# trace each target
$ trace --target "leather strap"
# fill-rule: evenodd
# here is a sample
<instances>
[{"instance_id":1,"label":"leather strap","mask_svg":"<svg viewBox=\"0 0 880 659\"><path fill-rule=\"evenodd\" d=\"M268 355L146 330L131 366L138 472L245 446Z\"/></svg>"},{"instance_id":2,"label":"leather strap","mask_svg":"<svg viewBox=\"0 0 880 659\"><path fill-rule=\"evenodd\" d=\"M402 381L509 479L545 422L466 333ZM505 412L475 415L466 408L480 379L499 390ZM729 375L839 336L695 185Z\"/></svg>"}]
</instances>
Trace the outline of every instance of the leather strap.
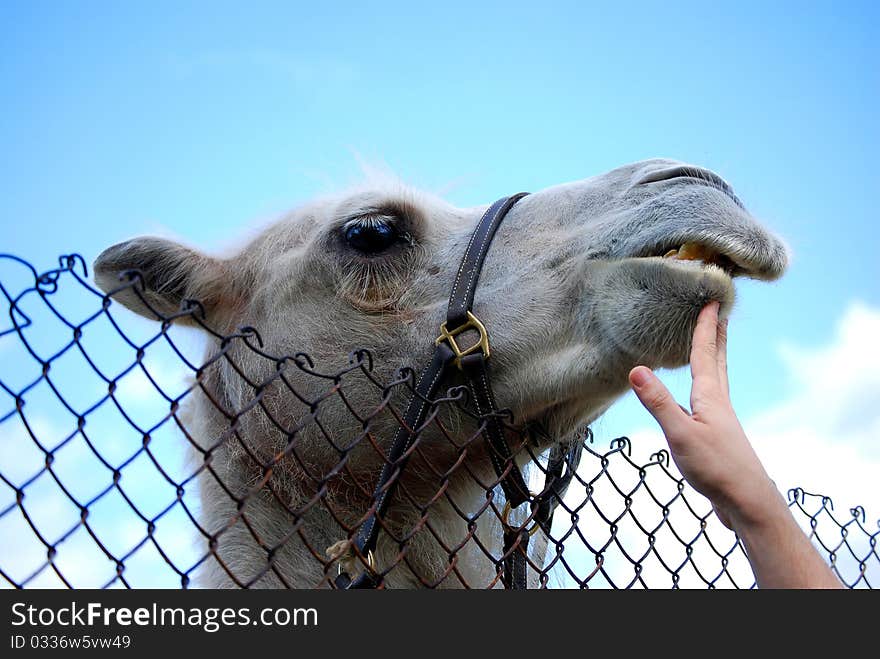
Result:
<instances>
[{"instance_id":1,"label":"leather strap","mask_svg":"<svg viewBox=\"0 0 880 659\"><path fill-rule=\"evenodd\" d=\"M477 413L483 418L483 435L489 445L492 464L507 499L515 508L529 499L529 492L520 470L513 461L513 456L505 438L502 424L496 413L497 407L490 385L487 360L489 356L481 351L460 358L460 367L466 375ZM519 193L497 200L487 209L474 231L465 252L452 289L447 310L446 330L451 332L467 324L480 274L491 242L502 221L512 207L529 193Z\"/></svg>"},{"instance_id":2,"label":"leather strap","mask_svg":"<svg viewBox=\"0 0 880 659\"><path fill-rule=\"evenodd\" d=\"M541 494L534 498L537 509L535 516L535 521L549 537L553 514L567 491L567 490L579 464L583 449L583 443L576 441L567 448L559 444L554 445L550 453L545 474L545 484Z\"/></svg>"},{"instance_id":3,"label":"leather strap","mask_svg":"<svg viewBox=\"0 0 880 659\"><path fill-rule=\"evenodd\" d=\"M447 328L453 330L466 323L468 312L472 310L474 297L480 273L491 242L501 222L512 207L529 193L520 193L495 201L486 211L472 234L461 263L451 292L447 312Z\"/></svg>"},{"instance_id":4,"label":"leather strap","mask_svg":"<svg viewBox=\"0 0 880 659\"><path fill-rule=\"evenodd\" d=\"M487 361L481 353L475 353L461 358L462 368L467 378L476 411L483 420L483 436L489 445L489 453L496 476L500 479L500 484L507 500L512 507L517 507L529 500L530 494L521 471L514 462L512 452L505 438L503 425L497 413L497 406L490 386Z\"/></svg>"},{"instance_id":5,"label":"leather strap","mask_svg":"<svg viewBox=\"0 0 880 659\"><path fill-rule=\"evenodd\" d=\"M374 491L373 502L353 542L355 552L366 565L376 546L383 517L394 494L402 472L422 429L432 401L452 362L456 360L467 378L476 410L483 423L482 433L488 444L492 463L508 502L515 507L529 500L530 495L520 470L513 461L513 455L507 443L495 400L489 382L487 343L477 351L462 355L449 332L454 332L471 322L471 311L478 279L490 244L501 222L513 205L528 193L520 193L495 201L483 215L471 236L452 288L444 331L436 343L432 360L417 381L414 393L407 406L402 425L398 428ZM509 529L505 534L505 584L514 588L526 588L525 558L529 534L522 529ZM338 588L369 588L381 585L382 575L367 569L355 580L342 571L334 582Z\"/></svg>"},{"instance_id":6,"label":"leather strap","mask_svg":"<svg viewBox=\"0 0 880 659\"><path fill-rule=\"evenodd\" d=\"M504 567L502 582L506 589L527 590L527 560L530 532L524 528L514 528L508 527L503 534Z\"/></svg>"},{"instance_id":7,"label":"leather strap","mask_svg":"<svg viewBox=\"0 0 880 659\"><path fill-rule=\"evenodd\" d=\"M580 462L583 446L582 442L575 442L567 448L559 444L552 446L545 474L544 489L532 499L533 522L550 538L553 516L556 509L564 496ZM508 589L527 589L526 565L528 560L528 549L531 532L524 527L513 527L505 524L502 584Z\"/></svg>"},{"instance_id":8,"label":"leather strap","mask_svg":"<svg viewBox=\"0 0 880 659\"><path fill-rule=\"evenodd\" d=\"M439 344L435 349L431 362L418 379L413 396L410 400L403 418L403 423L398 429L374 490L372 506L354 541L354 547L361 560L366 564L368 554L376 547L382 519L395 492L399 477L403 470L429 410L428 402L434 399L447 367L454 357L454 353L447 344ZM336 587L341 588L367 588L376 586L365 585L367 580L375 580L370 571L366 569L354 583L346 572L340 572L336 580Z\"/></svg>"}]
</instances>

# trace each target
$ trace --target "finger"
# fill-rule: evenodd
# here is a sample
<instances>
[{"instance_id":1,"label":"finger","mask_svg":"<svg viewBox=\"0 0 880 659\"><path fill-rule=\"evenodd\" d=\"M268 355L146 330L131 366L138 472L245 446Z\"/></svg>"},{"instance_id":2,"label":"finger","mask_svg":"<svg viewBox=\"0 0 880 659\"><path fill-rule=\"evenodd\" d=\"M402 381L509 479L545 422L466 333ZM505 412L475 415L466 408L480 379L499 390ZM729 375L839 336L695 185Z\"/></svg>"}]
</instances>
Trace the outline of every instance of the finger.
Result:
<instances>
[{"instance_id":1,"label":"finger","mask_svg":"<svg viewBox=\"0 0 880 659\"><path fill-rule=\"evenodd\" d=\"M717 349L718 303L714 301L708 304L700 311L694 331L690 359L692 377L695 381L698 377L710 375L717 380Z\"/></svg>"},{"instance_id":2,"label":"finger","mask_svg":"<svg viewBox=\"0 0 880 659\"><path fill-rule=\"evenodd\" d=\"M629 380L639 400L659 424L668 438L672 435L677 435L691 419L677 402L662 382L646 366L637 366L629 373Z\"/></svg>"},{"instance_id":3,"label":"finger","mask_svg":"<svg viewBox=\"0 0 880 659\"><path fill-rule=\"evenodd\" d=\"M717 349L717 364L720 388L725 397L729 399L729 384L727 368L727 350L728 328L728 319L725 318L718 323L717 337L716 341Z\"/></svg>"}]
</instances>

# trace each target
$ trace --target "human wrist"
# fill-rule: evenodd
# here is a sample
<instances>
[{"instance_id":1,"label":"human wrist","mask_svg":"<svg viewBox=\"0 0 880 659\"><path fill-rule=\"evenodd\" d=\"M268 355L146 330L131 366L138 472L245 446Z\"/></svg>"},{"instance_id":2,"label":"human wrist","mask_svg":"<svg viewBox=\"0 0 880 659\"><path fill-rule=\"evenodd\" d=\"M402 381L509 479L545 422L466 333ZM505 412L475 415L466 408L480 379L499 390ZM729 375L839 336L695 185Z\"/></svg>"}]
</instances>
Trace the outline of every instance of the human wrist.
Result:
<instances>
[{"instance_id":1,"label":"human wrist","mask_svg":"<svg viewBox=\"0 0 880 659\"><path fill-rule=\"evenodd\" d=\"M784 527L796 524L785 501L773 482L768 478L762 487L751 488L745 496L731 498L723 507L732 528L741 538L745 539L765 532L770 529L779 530Z\"/></svg>"},{"instance_id":2,"label":"human wrist","mask_svg":"<svg viewBox=\"0 0 880 659\"><path fill-rule=\"evenodd\" d=\"M729 515L728 521L740 540L754 572L757 585L762 588L839 588L843 585L830 569L799 525L779 491L773 485L772 492L761 505L754 505L747 510L740 509L737 514Z\"/></svg>"}]
</instances>

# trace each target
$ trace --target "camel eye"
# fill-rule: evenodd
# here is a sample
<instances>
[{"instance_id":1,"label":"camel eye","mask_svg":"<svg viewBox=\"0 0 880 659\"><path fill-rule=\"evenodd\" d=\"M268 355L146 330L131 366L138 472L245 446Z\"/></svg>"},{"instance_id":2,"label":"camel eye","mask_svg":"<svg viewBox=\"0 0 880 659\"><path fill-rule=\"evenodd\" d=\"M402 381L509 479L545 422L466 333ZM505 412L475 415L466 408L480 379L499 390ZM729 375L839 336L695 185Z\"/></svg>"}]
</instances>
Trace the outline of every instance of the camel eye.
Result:
<instances>
[{"instance_id":1,"label":"camel eye","mask_svg":"<svg viewBox=\"0 0 880 659\"><path fill-rule=\"evenodd\" d=\"M343 228L343 234L346 241L353 249L366 254L373 254L381 252L393 245L399 238L399 233L389 219L382 217L364 217L348 222Z\"/></svg>"}]
</instances>

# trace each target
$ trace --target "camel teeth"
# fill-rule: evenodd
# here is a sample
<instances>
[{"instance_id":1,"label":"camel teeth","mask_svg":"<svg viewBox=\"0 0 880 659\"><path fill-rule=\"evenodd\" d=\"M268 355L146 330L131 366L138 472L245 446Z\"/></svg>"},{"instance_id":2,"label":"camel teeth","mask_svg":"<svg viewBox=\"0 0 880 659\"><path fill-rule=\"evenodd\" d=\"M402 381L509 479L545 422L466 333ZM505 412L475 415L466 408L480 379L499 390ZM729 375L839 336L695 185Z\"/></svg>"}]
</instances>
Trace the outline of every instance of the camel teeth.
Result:
<instances>
[{"instance_id":1,"label":"camel teeth","mask_svg":"<svg viewBox=\"0 0 880 659\"><path fill-rule=\"evenodd\" d=\"M680 247L678 258L684 260L692 260L703 259L708 256L708 250L698 243L688 242Z\"/></svg>"},{"instance_id":2,"label":"camel teeth","mask_svg":"<svg viewBox=\"0 0 880 659\"><path fill-rule=\"evenodd\" d=\"M713 250L706 246L696 242L686 242L676 249L671 249L663 255L663 258L691 261L702 261L707 264L715 262L719 255Z\"/></svg>"}]
</instances>

